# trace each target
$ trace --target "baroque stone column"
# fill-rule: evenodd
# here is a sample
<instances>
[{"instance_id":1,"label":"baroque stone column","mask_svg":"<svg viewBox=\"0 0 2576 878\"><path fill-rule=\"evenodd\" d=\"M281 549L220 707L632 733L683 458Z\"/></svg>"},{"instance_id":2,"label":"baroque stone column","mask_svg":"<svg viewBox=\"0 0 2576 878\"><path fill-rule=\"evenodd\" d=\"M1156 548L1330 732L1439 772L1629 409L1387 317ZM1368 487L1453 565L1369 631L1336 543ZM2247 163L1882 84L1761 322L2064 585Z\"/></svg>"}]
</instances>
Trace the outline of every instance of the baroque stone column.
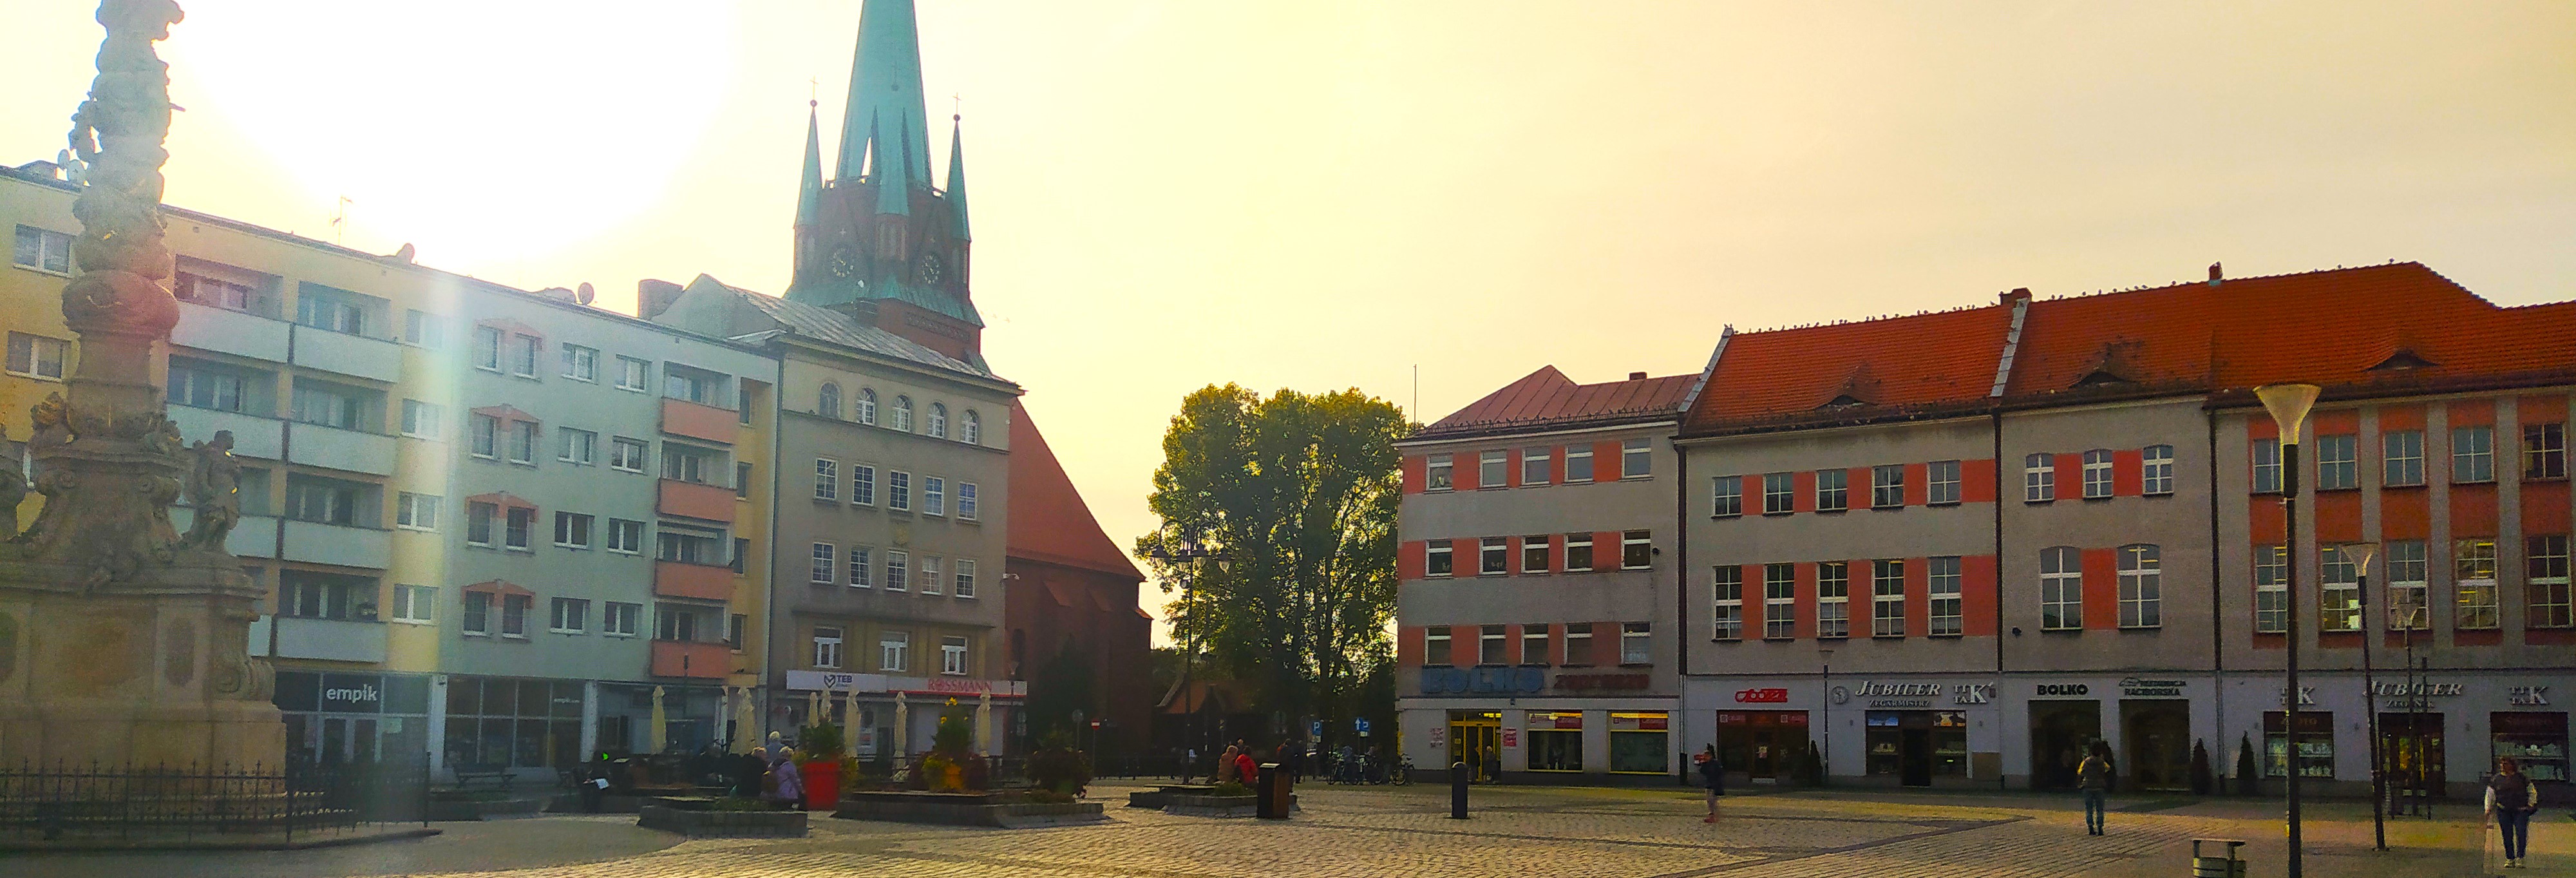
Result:
<instances>
[{"instance_id":1,"label":"baroque stone column","mask_svg":"<svg viewBox=\"0 0 2576 878\"><path fill-rule=\"evenodd\" d=\"M89 168L74 210L84 228L74 250L80 272L61 293L66 323L80 336L79 363L66 388L35 406L29 448L44 505L31 528L0 541L0 764L24 761L248 768L283 764L284 730L271 698L273 671L246 651L262 590L222 547L238 514L237 473L228 433L188 446L166 414L153 363L165 350L180 311L165 283L173 271L159 208L171 114L166 67L153 48L183 16L173 0L104 0L96 16L106 31L91 92L72 118L71 149ZM189 533L175 532L167 508L185 492L196 512ZM0 490L12 509L20 498Z\"/></svg>"}]
</instances>

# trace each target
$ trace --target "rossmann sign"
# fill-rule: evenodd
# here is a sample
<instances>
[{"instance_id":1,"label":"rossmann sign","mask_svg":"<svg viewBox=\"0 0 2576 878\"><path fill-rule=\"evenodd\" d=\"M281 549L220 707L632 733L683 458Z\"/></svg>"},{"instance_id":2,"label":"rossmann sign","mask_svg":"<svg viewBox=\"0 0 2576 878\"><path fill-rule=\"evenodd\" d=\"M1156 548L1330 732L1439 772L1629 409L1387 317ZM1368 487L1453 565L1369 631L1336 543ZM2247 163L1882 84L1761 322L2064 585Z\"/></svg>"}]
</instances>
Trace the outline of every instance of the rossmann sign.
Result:
<instances>
[{"instance_id":1,"label":"rossmann sign","mask_svg":"<svg viewBox=\"0 0 2576 878\"><path fill-rule=\"evenodd\" d=\"M1786 703L1790 700L1787 688L1771 688L1750 688L1737 691L1734 695L1736 703L1765 704Z\"/></svg>"}]
</instances>

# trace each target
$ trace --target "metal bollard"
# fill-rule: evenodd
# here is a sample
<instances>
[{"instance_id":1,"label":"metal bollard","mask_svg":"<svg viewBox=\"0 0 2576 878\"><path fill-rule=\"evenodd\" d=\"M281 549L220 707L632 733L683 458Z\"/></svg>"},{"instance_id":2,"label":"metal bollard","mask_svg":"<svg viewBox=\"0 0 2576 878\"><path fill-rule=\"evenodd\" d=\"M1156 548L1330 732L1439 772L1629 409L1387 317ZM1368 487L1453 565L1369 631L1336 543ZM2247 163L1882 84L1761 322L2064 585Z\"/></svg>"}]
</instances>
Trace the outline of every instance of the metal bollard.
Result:
<instances>
[{"instance_id":1,"label":"metal bollard","mask_svg":"<svg viewBox=\"0 0 2576 878\"><path fill-rule=\"evenodd\" d=\"M2247 863L2236 856L2238 848L2244 845L2246 841L2229 839L2195 838L2192 842L2193 878L2245 878ZM2205 856L2202 852L2203 843L2225 844L2224 856Z\"/></svg>"},{"instance_id":2,"label":"metal bollard","mask_svg":"<svg viewBox=\"0 0 2576 878\"><path fill-rule=\"evenodd\" d=\"M1469 777L1467 766L1462 762L1454 762L1450 769L1451 791L1451 819L1468 819L1467 805L1468 799Z\"/></svg>"}]
</instances>

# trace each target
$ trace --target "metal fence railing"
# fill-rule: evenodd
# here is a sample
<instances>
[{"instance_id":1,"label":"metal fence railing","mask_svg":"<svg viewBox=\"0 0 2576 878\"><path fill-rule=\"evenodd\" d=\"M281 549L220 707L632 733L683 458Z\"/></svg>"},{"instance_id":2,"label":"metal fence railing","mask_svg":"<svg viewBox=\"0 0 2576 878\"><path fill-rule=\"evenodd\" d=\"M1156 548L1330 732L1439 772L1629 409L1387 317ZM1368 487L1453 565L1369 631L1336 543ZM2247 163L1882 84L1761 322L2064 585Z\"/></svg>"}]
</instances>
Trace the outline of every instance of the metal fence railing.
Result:
<instances>
[{"instance_id":1,"label":"metal fence railing","mask_svg":"<svg viewBox=\"0 0 2576 878\"><path fill-rule=\"evenodd\" d=\"M324 764L292 761L285 765L217 768L56 764L0 766L0 843L101 840L207 840L274 841L288 845L373 824L427 822L429 767L424 753L417 761Z\"/></svg>"}]
</instances>

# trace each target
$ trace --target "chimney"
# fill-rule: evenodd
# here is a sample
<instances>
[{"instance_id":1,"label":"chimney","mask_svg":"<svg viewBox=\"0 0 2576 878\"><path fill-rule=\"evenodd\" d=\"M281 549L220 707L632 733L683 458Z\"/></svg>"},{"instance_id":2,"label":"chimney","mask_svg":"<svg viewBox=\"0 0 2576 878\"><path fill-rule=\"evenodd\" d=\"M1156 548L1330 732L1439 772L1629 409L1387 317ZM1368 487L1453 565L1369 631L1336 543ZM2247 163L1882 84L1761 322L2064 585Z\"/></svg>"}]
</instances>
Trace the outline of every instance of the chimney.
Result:
<instances>
[{"instance_id":1,"label":"chimney","mask_svg":"<svg viewBox=\"0 0 2576 878\"><path fill-rule=\"evenodd\" d=\"M1634 381L1639 380L1643 380L1648 377L1648 373L1643 371L1635 371L1628 374L1628 380Z\"/></svg>"},{"instance_id":2,"label":"chimney","mask_svg":"<svg viewBox=\"0 0 2576 878\"><path fill-rule=\"evenodd\" d=\"M2220 285L2223 279L2222 263L2214 262L2208 267L2208 286L2215 287Z\"/></svg>"},{"instance_id":3,"label":"chimney","mask_svg":"<svg viewBox=\"0 0 2576 878\"><path fill-rule=\"evenodd\" d=\"M2032 299L2032 292L2027 288L2016 288L1999 296L1999 304L2006 306L2012 306L2018 303L2026 303Z\"/></svg>"},{"instance_id":4,"label":"chimney","mask_svg":"<svg viewBox=\"0 0 2576 878\"><path fill-rule=\"evenodd\" d=\"M668 309L684 291L682 286L672 282L656 279L643 279L638 282L638 316L649 321Z\"/></svg>"}]
</instances>

